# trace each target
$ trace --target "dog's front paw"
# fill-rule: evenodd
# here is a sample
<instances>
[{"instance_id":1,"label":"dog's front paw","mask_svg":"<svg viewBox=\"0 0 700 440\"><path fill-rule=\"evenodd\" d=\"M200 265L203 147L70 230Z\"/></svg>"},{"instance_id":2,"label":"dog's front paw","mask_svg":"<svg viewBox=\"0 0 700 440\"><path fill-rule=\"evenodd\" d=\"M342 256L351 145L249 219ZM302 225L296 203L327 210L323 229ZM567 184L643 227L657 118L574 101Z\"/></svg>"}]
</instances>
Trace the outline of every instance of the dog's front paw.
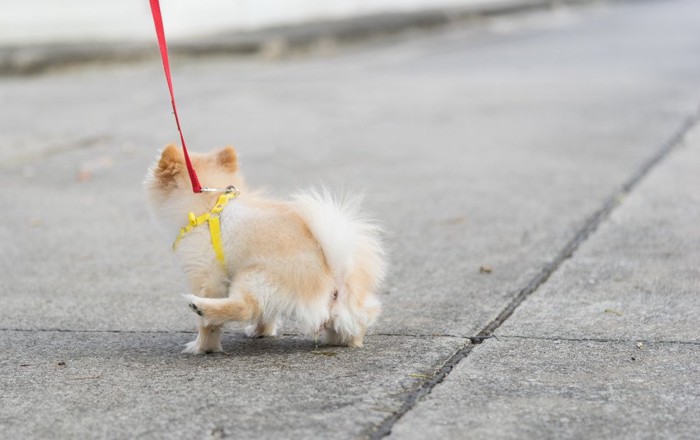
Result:
<instances>
[{"instance_id":1,"label":"dog's front paw","mask_svg":"<svg viewBox=\"0 0 700 440\"><path fill-rule=\"evenodd\" d=\"M220 344L213 346L204 346L200 343L199 338L186 344L185 349L181 352L184 354L190 354L197 355L210 354L220 352L224 352Z\"/></svg>"},{"instance_id":2,"label":"dog's front paw","mask_svg":"<svg viewBox=\"0 0 700 440\"><path fill-rule=\"evenodd\" d=\"M222 352L223 351L220 340L221 340L221 327L200 327L198 335L196 339L185 346L183 353L194 354L206 354L218 352Z\"/></svg>"},{"instance_id":3,"label":"dog's front paw","mask_svg":"<svg viewBox=\"0 0 700 440\"><path fill-rule=\"evenodd\" d=\"M205 354L207 353L201 349L198 339L190 342L185 345L185 349L181 352L184 354L193 354L197 355L201 354Z\"/></svg>"}]
</instances>

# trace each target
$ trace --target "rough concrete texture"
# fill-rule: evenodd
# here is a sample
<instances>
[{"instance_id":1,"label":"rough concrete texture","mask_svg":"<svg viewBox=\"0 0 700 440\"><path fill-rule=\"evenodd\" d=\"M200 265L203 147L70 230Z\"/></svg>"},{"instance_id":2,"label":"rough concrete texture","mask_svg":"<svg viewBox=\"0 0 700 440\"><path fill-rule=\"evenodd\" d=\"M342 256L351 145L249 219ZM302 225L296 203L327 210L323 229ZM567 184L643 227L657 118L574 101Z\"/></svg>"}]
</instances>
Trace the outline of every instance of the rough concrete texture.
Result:
<instances>
[{"instance_id":1,"label":"rough concrete texture","mask_svg":"<svg viewBox=\"0 0 700 440\"><path fill-rule=\"evenodd\" d=\"M238 437L294 435L320 437L362 437L384 433L396 412L414 414L406 404L445 372L444 363L502 312L537 275L550 268L565 246L579 236L588 219L675 136L697 109L700 74L697 1L676 0L668 2L639 2L499 18L483 24L399 41L384 41L309 58L292 58L276 62L208 60L174 64L175 87L186 137L193 151L235 143L250 184L282 195L314 183L366 193L366 206L385 226L392 267L381 295L385 310L361 351L340 350L336 356L312 355L313 341L296 337L293 325L285 326L286 337L271 341L242 341L237 325L223 339L230 356L191 358L178 354L196 322L179 295L186 289L170 253L171 237L159 237L147 216L140 183L158 148L177 138L160 65L68 72L44 77L0 79L0 206L6 207L0 227L0 339L4 349L0 421L14 438L57 430L66 438L78 433L111 436L220 436L219 426ZM653 313L640 326L676 325L688 341L692 315L681 314L682 323L668 323L671 313ZM517 377L529 345L513 347L522 359L494 356L492 362L503 362L504 379ZM684 353L670 355L668 380L685 381ZM216 379L193 377L202 387L194 391L186 380L203 364L217 373ZM668 308L694 304L682 290ZM326 407L321 395L345 392L351 397L334 397ZM65 357L66 369L55 369L53 353ZM678 422L678 435L693 434L692 426ZM453 387L451 374L433 392ZM302 380L315 370L324 373L318 381ZM656 408L648 407L644 416L656 421ZM588 378L571 379L584 391ZM663 218L649 211L651 227ZM468 397L471 391L454 383L455 390ZM276 376L276 365L286 362L288 369ZM415 422L429 428L431 419L420 417ZM500 428L498 419L491 421L494 437ZM467 421L469 412L463 412L454 423ZM539 431L522 431L524 437L536 437ZM636 244L620 235L615 243ZM669 183L658 176L652 186ZM557 313L573 313L563 304ZM218 412L217 401L231 411ZM680 261L656 259L657 265ZM224 382L242 387L214 387ZM265 413L271 403L278 412Z\"/></svg>"},{"instance_id":2,"label":"rough concrete texture","mask_svg":"<svg viewBox=\"0 0 700 440\"><path fill-rule=\"evenodd\" d=\"M393 427L391 439L421 439L428 438L475 439L488 438L511 439L549 439L612 438L621 439L698 438L700 431L697 414L700 406L700 347L696 344L647 344L639 348L632 342L556 341L503 338L499 341L490 340L475 348L466 359L456 367L445 382L439 386L411 412Z\"/></svg>"},{"instance_id":3,"label":"rough concrete texture","mask_svg":"<svg viewBox=\"0 0 700 440\"><path fill-rule=\"evenodd\" d=\"M473 349L467 358L425 399L392 428L396 438L423 438L428 432L449 438L551 438L696 438L700 433L697 415L700 402L700 336L698 330L700 263L697 222L700 155L700 140L697 130L626 198L601 227L538 291L531 295L497 331L499 337ZM466 419L455 414L470 414Z\"/></svg>"},{"instance_id":4,"label":"rough concrete texture","mask_svg":"<svg viewBox=\"0 0 700 440\"><path fill-rule=\"evenodd\" d=\"M636 190L620 201L620 206L590 239L550 279L545 285L529 298L499 330L496 334L556 338L577 338L583 335L588 338L658 341L676 341L700 343L700 228L700 131L696 129L679 149L644 180Z\"/></svg>"},{"instance_id":5,"label":"rough concrete texture","mask_svg":"<svg viewBox=\"0 0 700 440\"><path fill-rule=\"evenodd\" d=\"M224 347L231 355L194 356L180 355L177 346L192 339L194 334L61 332L5 332L0 342L3 357L0 363L3 390L0 429L13 438L134 438L141 437L216 438L220 431L233 438L314 438L328 431L335 438L355 438L361 436L368 427L379 422L399 404L405 394L413 390L443 362L456 347L465 344L460 338L370 337L367 350L333 347L315 347L313 341L295 338L256 340L238 337L225 340Z\"/></svg>"}]
</instances>

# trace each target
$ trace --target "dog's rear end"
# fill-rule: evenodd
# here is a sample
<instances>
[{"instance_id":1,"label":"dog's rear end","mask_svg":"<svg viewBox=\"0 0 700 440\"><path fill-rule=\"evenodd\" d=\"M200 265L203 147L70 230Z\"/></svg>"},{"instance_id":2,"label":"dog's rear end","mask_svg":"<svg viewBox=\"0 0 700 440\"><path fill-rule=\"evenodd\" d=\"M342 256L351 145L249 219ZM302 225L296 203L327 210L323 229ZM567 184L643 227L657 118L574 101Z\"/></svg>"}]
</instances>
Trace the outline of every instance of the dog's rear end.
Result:
<instances>
[{"instance_id":1,"label":"dog's rear end","mask_svg":"<svg viewBox=\"0 0 700 440\"><path fill-rule=\"evenodd\" d=\"M266 328L274 328L277 315L284 314L294 316L307 332L319 335L324 343L361 347L367 327L375 321L382 308L375 291L384 277L386 265L377 227L360 217L358 211L359 199L343 202L333 198L328 191L297 193L289 206L292 210L284 216L287 222L303 221L310 234L306 239L314 241L316 248L320 247L320 261L313 263L314 257L300 229L291 241L296 243L299 255L289 256L284 260L268 255L261 260L277 262L261 266L244 278L254 280L248 283L252 292L221 299L189 297L193 309L210 325L220 325L227 321L258 321L248 329L249 336L267 336ZM272 252L285 234L281 234L272 240L265 240L268 244L263 248L256 246L258 256Z\"/></svg>"},{"instance_id":2,"label":"dog's rear end","mask_svg":"<svg viewBox=\"0 0 700 440\"><path fill-rule=\"evenodd\" d=\"M367 327L375 321L381 310L381 304L376 295L376 291L384 276L386 269L385 256L379 237L379 228L359 215L360 197L343 201L334 198L328 190L299 193L294 196L293 204L307 224L321 247L338 289L330 309L330 319L324 324L322 336L327 343L340 345L361 346L363 337Z\"/></svg>"}]
</instances>

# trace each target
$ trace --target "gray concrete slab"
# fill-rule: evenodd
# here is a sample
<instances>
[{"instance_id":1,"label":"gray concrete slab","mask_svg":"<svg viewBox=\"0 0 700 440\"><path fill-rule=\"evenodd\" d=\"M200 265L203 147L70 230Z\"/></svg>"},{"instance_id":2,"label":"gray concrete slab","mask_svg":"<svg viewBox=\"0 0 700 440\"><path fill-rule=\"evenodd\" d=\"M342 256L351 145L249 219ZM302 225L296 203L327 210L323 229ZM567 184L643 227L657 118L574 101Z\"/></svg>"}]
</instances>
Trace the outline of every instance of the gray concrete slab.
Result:
<instances>
[{"instance_id":1,"label":"gray concrete slab","mask_svg":"<svg viewBox=\"0 0 700 440\"><path fill-rule=\"evenodd\" d=\"M403 439L446 438L457 439L524 439L613 438L617 439L698 438L700 434L697 413L700 402L700 345L650 343L639 349L634 342L554 341L501 338L501 341L490 340L476 347L430 395L394 426L390 438Z\"/></svg>"},{"instance_id":2,"label":"gray concrete slab","mask_svg":"<svg viewBox=\"0 0 700 440\"><path fill-rule=\"evenodd\" d=\"M200 357L178 355L178 346L190 340L195 334L62 332L4 332L0 333L0 382L3 388L0 427L5 438L215 438L222 433L231 438L310 438L332 433L333 438L358 438L397 406L405 394L416 388L423 379L444 362L446 355L465 342L458 338L368 337L366 350L335 347L316 350L313 341L295 338L255 340L227 337L222 346L231 354Z\"/></svg>"},{"instance_id":3,"label":"gray concrete slab","mask_svg":"<svg viewBox=\"0 0 700 440\"><path fill-rule=\"evenodd\" d=\"M522 21L507 20L478 32L458 29L423 40L358 49L319 58L289 60L275 64L210 62L176 65L175 82L186 133L194 150L235 142L241 152L244 170L253 184L267 185L278 194L318 182L355 191L367 190L367 205L386 226L393 267L384 291L385 313L375 332L474 335L572 238L590 213L675 131L696 103L692 92L700 82L700 65L694 62L696 27L693 2L678 1L672 9L656 3L531 17ZM5 157L16 158L18 138L32 145L65 139L74 149L9 166L0 175L7 221L0 226L8 238L4 254L7 266L0 317L5 328L190 330L179 296L183 286L167 255L169 240L158 241L146 218L138 184L156 149L175 138L162 76L156 67L80 72L22 80L0 80L4 106L0 133ZM134 294L153 298L155 312L129 308ZM105 140L80 148L85 133ZM75 179L81 169L94 170L86 183ZM652 35L645 31L650 21L666 32ZM42 131L34 132L27 116L41 122ZM489 276L478 272L484 263L494 268ZM88 311L75 320L71 310Z\"/></svg>"},{"instance_id":4,"label":"gray concrete slab","mask_svg":"<svg viewBox=\"0 0 700 440\"><path fill-rule=\"evenodd\" d=\"M620 201L620 205L594 235L534 294L529 298L498 331L498 335L519 335L531 337L566 338L580 337L609 339L682 341L700 343L700 183L700 130L696 129L688 137L687 141L645 179L631 194Z\"/></svg>"}]
</instances>

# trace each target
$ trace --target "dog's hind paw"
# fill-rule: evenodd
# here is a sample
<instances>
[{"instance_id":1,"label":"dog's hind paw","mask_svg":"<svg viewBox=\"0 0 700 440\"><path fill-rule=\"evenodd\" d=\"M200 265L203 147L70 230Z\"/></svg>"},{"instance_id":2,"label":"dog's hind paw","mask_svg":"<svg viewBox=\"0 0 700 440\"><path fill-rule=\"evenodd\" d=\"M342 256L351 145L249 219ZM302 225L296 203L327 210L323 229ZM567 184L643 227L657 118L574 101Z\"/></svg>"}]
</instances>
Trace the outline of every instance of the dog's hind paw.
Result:
<instances>
[{"instance_id":1,"label":"dog's hind paw","mask_svg":"<svg viewBox=\"0 0 700 440\"><path fill-rule=\"evenodd\" d=\"M197 314L200 316L204 316L204 314L202 310L195 304L193 303L189 303L189 307Z\"/></svg>"},{"instance_id":2,"label":"dog's hind paw","mask_svg":"<svg viewBox=\"0 0 700 440\"><path fill-rule=\"evenodd\" d=\"M248 337L253 338L272 337L277 336L278 332L277 327L277 321L272 321L271 323L261 322L249 325L245 329L245 333Z\"/></svg>"}]
</instances>

